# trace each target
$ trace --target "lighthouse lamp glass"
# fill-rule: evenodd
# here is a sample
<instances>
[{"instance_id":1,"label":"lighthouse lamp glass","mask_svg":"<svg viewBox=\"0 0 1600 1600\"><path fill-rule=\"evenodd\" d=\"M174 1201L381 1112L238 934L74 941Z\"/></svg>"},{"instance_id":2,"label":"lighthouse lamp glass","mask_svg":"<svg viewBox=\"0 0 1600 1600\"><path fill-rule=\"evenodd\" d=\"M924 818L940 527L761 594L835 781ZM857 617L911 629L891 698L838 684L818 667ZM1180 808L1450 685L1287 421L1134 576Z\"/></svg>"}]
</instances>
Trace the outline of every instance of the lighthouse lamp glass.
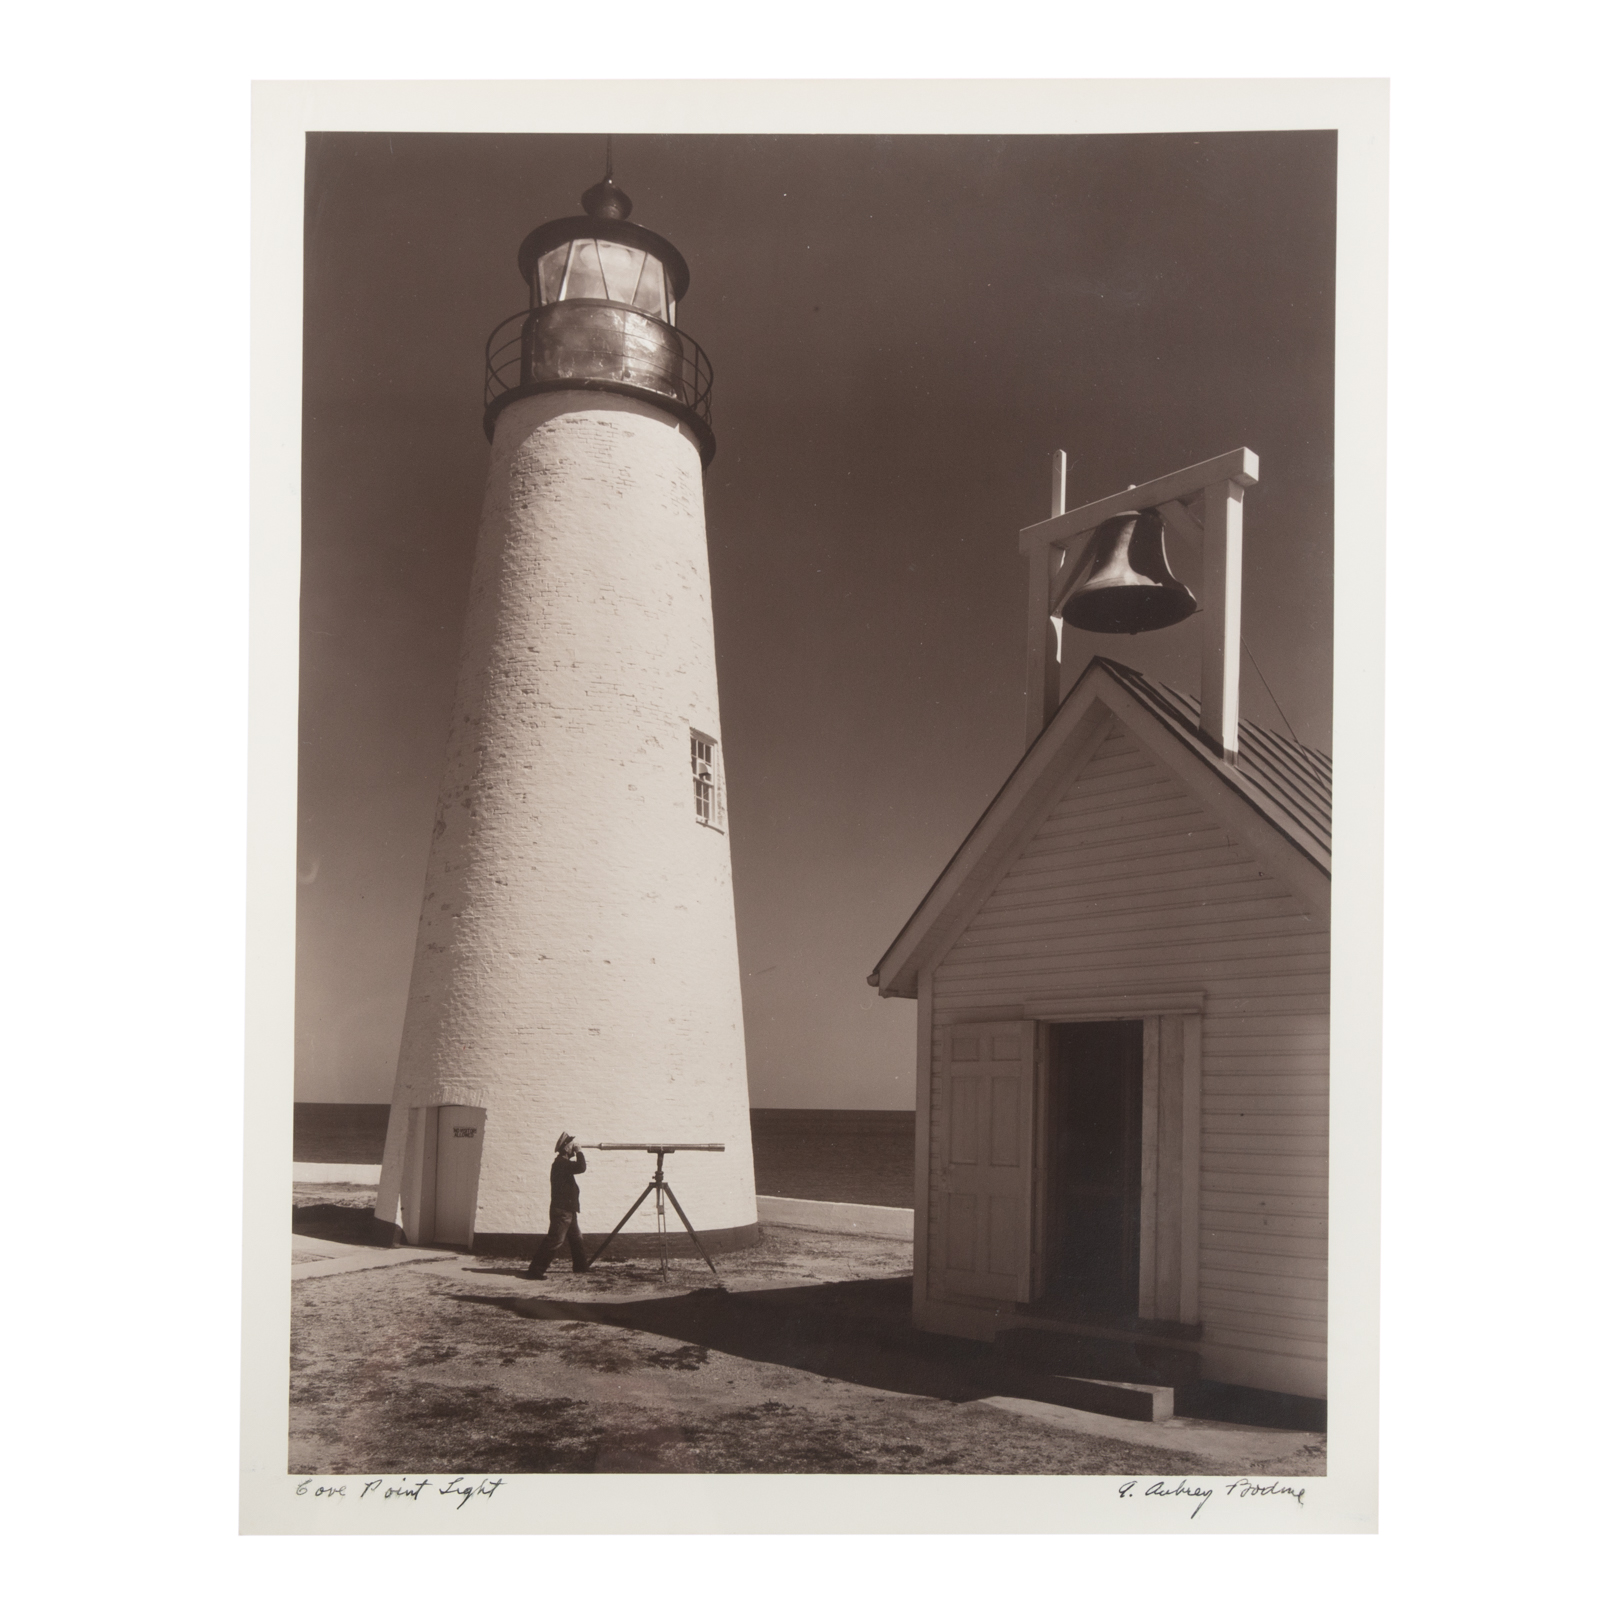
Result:
<instances>
[{"instance_id":1,"label":"lighthouse lamp glass","mask_svg":"<svg viewBox=\"0 0 1600 1600\"><path fill-rule=\"evenodd\" d=\"M565 300L601 300L633 307L670 323L675 321L675 306L661 261L643 250L606 240L578 238L539 257L537 275L539 300L542 305Z\"/></svg>"}]
</instances>

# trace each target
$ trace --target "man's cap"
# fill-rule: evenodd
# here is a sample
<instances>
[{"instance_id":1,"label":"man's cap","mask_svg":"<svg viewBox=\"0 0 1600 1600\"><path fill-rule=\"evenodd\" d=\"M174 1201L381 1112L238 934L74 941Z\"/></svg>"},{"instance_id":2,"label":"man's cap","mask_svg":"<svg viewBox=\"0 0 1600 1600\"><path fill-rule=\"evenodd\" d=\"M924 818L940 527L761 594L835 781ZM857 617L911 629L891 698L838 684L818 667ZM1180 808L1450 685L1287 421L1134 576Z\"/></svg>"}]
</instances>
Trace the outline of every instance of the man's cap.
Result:
<instances>
[{"instance_id":1,"label":"man's cap","mask_svg":"<svg viewBox=\"0 0 1600 1600\"><path fill-rule=\"evenodd\" d=\"M563 1153L569 1145L575 1142L573 1136L563 1130L556 1143L555 1148L556 1153Z\"/></svg>"}]
</instances>

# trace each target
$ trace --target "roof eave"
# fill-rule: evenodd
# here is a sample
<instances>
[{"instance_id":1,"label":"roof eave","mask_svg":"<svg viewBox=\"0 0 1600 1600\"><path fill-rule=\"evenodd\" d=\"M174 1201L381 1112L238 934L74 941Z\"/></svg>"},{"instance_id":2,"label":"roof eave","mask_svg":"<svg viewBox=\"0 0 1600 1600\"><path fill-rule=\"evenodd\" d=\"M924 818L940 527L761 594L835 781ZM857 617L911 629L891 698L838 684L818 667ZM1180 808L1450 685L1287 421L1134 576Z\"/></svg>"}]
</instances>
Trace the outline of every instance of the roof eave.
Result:
<instances>
[{"instance_id":1,"label":"roof eave","mask_svg":"<svg viewBox=\"0 0 1600 1600\"><path fill-rule=\"evenodd\" d=\"M1079 742L1074 734L1092 735L1083 724L1099 698L1091 682L1099 667L1098 657L1087 666L1055 714L1001 786L868 978L884 997L915 998L925 945L938 942L939 932L959 911L960 892L983 862L1004 851L1018 828L1026 826L1032 812L1027 799L1040 791L1052 767L1071 760Z\"/></svg>"},{"instance_id":2,"label":"roof eave","mask_svg":"<svg viewBox=\"0 0 1600 1600\"><path fill-rule=\"evenodd\" d=\"M1198 735L1154 709L1110 668L1116 665L1097 657L1088 664L1054 716L1004 782L868 978L882 997L916 998L919 973L960 915L964 887L974 879L985 860L995 861L1044 801L1030 807L1027 798L1048 793L1047 777L1052 766L1071 765L1073 735L1083 728L1096 704L1137 730L1139 724L1162 733L1241 804L1250 808L1302 861L1320 875L1324 896L1331 877L1331 857L1242 783L1238 775L1210 752Z\"/></svg>"}]
</instances>

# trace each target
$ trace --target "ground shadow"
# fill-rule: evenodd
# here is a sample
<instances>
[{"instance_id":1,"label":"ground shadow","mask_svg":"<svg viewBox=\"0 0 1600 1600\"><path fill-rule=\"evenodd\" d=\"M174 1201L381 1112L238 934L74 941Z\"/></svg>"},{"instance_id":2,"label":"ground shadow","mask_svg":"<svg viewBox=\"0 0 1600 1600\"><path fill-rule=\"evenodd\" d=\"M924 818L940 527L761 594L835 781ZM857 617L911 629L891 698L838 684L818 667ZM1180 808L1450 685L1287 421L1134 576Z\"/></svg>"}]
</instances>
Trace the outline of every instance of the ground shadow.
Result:
<instances>
[{"instance_id":1,"label":"ground shadow","mask_svg":"<svg viewBox=\"0 0 1600 1600\"><path fill-rule=\"evenodd\" d=\"M333 1203L318 1203L292 1206L292 1233L300 1236L345 1244L370 1245L373 1241L374 1210L372 1206L355 1207Z\"/></svg>"},{"instance_id":2,"label":"ground shadow","mask_svg":"<svg viewBox=\"0 0 1600 1600\"><path fill-rule=\"evenodd\" d=\"M736 1293L701 1288L679 1297L612 1303L457 1294L458 1300L492 1306L531 1320L598 1323L645 1332L754 1361L778 1364L832 1379L904 1394L964 1402L1001 1391L997 1366L988 1347L911 1328L911 1280L909 1276Z\"/></svg>"},{"instance_id":3,"label":"ground shadow","mask_svg":"<svg viewBox=\"0 0 1600 1600\"><path fill-rule=\"evenodd\" d=\"M717 1349L731 1355L787 1366L821 1376L904 1394L963 1401L996 1394L1029 1395L1029 1374L998 1358L989 1345L915 1330L911 1324L911 1278L907 1276L729 1293L703 1286L674 1297L622 1302L564 1300L496 1295L455 1295L458 1300L494 1307L531 1320L598 1322ZM1177 1412L1186 1416L1272 1428L1321 1432L1326 1428L1325 1402L1207 1382L1181 1385L1175 1397ZM293 1206L293 1233L332 1242L368 1246L372 1241L374 1207L321 1203ZM465 1266L464 1273L516 1280L525 1277L523 1265ZM1127 1376L1083 1369L1082 1376Z\"/></svg>"},{"instance_id":4,"label":"ground shadow","mask_svg":"<svg viewBox=\"0 0 1600 1600\"><path fill-rule=\"evenodd\" d=\"M905 1276L729 1293L717 1288L697 1288L677 1297L615 1302L457 1294L457 1300L486 1305L535 1321L596 1323L644 1332L755 1361L776 1364L839 1381L907 1395L964 1402L996 1394L1046 1399L1050 1385L1040 1388L1041 1371L1004 1359L988 1344L915 1330L911 1322L912 1279ZM1326 1403L1210 1382L1181 1385L1175 1396L1176 1410L1184 1416L1270 1428L1324 1432Z\"/></svg>"}]
</instances>

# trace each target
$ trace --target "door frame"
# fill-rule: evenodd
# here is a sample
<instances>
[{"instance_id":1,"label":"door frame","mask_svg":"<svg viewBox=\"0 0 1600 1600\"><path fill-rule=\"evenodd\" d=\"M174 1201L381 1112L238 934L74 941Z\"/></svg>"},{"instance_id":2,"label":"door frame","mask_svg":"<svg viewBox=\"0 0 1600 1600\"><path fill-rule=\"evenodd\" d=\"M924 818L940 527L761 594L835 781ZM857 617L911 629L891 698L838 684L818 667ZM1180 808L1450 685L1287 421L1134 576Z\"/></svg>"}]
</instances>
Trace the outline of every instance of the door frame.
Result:
<instances>
[{"instance_id":1,"label":"door frame","mask_svg":"<svg viewBox=\"0 0 1600 1600\"><path fill-rule=\"evenodd\" d=\"M1194 1326L1199 1324L1200 1120L1204 993L1042 999L1024 1006L1023 1016L1044 1026L1089 1021L1139 1021L1143 1023L1143 1061L1138 1308L1140 1319ZM1037 1300L1044 1289L1048 1114L1045 1110L1052 1042L1041 1050L1035 1093L1041 1112L1035 1119L1032 1293Z\"/></svg>"},{"instance_id":2,"label":"door frame","mask_svg":"<svg viewBox=\"0 0 1600 1600\"><path fill-rule=\"evenodd\" d=\"M1059 1232L1063 1219L1058 1184L1065 1174L1060 1145L1064 1131L1057 1118L1056 1096L1064 1087L1062 1079L1066 1065L1063 1030L1095 1024L1119 1024L1133 1027L1136 1052L1142 1052L1148 1031L1145 1018L1079 1018L1036 1025L1039 1030L1039 1067L1035 1089L1035 1115L1040 1125L1034 1153L1034 1268L1030 1277L1031 1301L1042 1302L1051 1291L1051 1262L1058 1262L1064 1239ZM1130 1064L1133 1069L1132 1100L1140 1107L1140 1147L1129 1151L1135 1171L1129 1175L1138 1197L1139 1232L1132 1241L1134 1307L1141 1304L1142 1275L1139 1269L1146 1258L1145 1225L1148 1154L1142 1144L1146 1112L1145 1064L1137 1059Z\"/></svg>"},{"instance_id":3,"label":"door frame","mask_svg":"<svg viewBox=\"0 0 1600 1600\"><path fill-rule=\"evenodd\" d=\"M436 1218L437 1160L439 1112L447 1107L485 1111L465 1099L408 1108L406 1137L400 1200L400 1221L406 1244L423 1245L432 1242ZM479 1180L481 1184L482 1140L479 1144Z\"/></svg>"}]
</instances>

